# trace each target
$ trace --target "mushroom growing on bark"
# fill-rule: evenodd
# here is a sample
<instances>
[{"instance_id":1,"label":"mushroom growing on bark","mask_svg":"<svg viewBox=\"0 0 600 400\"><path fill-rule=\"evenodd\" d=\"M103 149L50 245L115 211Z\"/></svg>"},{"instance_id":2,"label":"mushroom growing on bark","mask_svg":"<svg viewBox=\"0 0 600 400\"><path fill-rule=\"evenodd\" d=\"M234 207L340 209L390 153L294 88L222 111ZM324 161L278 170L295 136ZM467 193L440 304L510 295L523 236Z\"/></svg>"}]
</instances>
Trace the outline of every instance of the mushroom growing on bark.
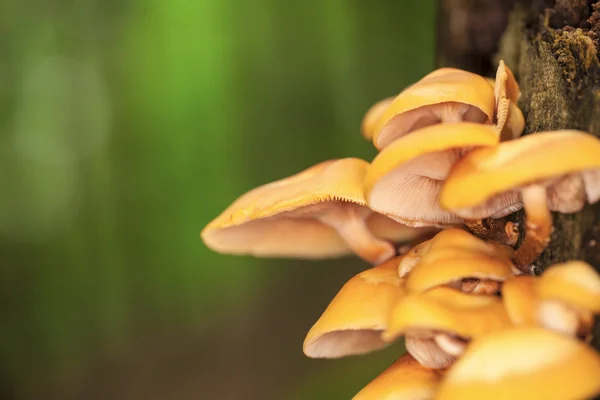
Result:
<instances>
[{"instance_id":1,"label":"mushroom growing on bark","mask_svg":"<svg viewBox=\"0 0 600 400\"><path fill-rule=\"evenodd\" d=\"M440 203L443 208L465 218L500 218L524 207L526 216L525 238L515 253L515 264L525 272L530 272L529 267L547 246L552 229L552 218L549 210L572 214L582 209L586 202L595 203L600 197L600 140L592 135L574 129L532 134L512 141L502 142L498 146L474 150L457 163L446 180L440 196Z\"/></svg>"},{"instance_id":2,"label":"mushroom growing on bark","mask_svg":"<svg viewBox=\"0 0 600 400\"><path fill-rule=\"evenodd\" d=\"M524 130L525 122L523 114L516 104L520 96L520 88L511 70L505 64L503 60L501 60L498 67L496 77L494 84L494 94L496 102L495 114L496 116L496 126L503 140L507 140L516 138L520 136Z\"/></svg>"},{"instance_id":3,"label":"mushroom growing on bark","mask_svg":"<svg viewBox=\"0 0 600 400\"><path fill-rule=\"evenodd\" d=\"M392 310L388 328L382 335L384 340L391 341L405 334L405 343L408 352L423 365L433 368L445 368L452 364L462 353L470 340L481 336L498 329L503 329L511 325L510 321L500 299L496 296L476 295L469 295L447 287L437 287L426 292L417 294L402 296Z\"/></svg>"},{"instance_id":4,"label":"mushroom growing on bark","mask_svg":"<svg viewBox=\"0 0 600 400\"><path fill-rule=\"evenodd\" d=\"M306 355L313 358L334 358L365 353L377 350L390 344L381 339L381 334L388 326L388 316L397 299L403 295L402 281L397 274L397 267L400 257L396 257L379 266L364 271L355 276L346 283L330 303L325 311L308 333L304 342L303 350Z\"/></svg>"},{"instance_id":5,"label":"mushroom growing on bark","mask_svg":"<svg viewBox=\"0 0 600 400\"><path fill-rule=\"evenodd\" d=\"M214 220L205 227L201 235L207 246L218 252L273 257L325 258L341 256L353 252L365 260L375 265L396 255L393 239L409 240L423 233L423 230L415 230L387 220L384 216L378 215L368 208L364 199L362 185L368 163L356 157L322 162L293 176L255 188L239 198ZM383 235L377 234L380 228Z\"/></svg>"},{"instance_id":6,"label":"mushroom growing on bark","mask_svg":"<svg viewBox=\"0 0 600 400\"><path fill-rule=\"evenodd\" d=\"M460 290L466 293L481 294L496 294L500 289L501 283L514 275L511 259L514 252L509 246L484 241L463 230L457 229L446 229L438 234L428 241L426 250L421 252L419 259L409 264L405 256L399 264L399 275L406 278L405 287L409 293L416 293L425 291L438 286L446 285Z\"/></svg>"},{"instance_id":7,"label":"mushroom growing on bark","mask_svg":"<svg viewBox=\"0 0 600 400\"><path fill-rule=\"evenodd\" d=\"M376 148L380 150L399 138L418 129L434 124L467 121L485 124L491 124L494 116L495 104L494 91L484 77L462 70L453 68L442 68L427 75L417 82L404 90L394 99L374 125L371 135Z\"/></svg>"},{"instance_id":8,"label":"mushroom growing on bark","mask_svg":"<svg viewBox=\"0 0 600 400\"><path fill-rule=\"evenodd\" d=\"M588 264L581 261L572 261L553 265L546 269L538 281L537 290L540 301L537 312L537 318L541 326L574 336L586 338L590 335L594 320L594 314L600 314L600 275Z\"/></svg>"},{"instance_id":9,"label":"mushroom growing on bark","mask_svg":"<svg viewBox=\"0 0 600 400\"><path fill-rule=\"evenodd\" d=\"M442 375L440 371L421 366L410 354L406 354L401 357L354 396L352 400L433 400Z\"/></svg>"},{"instance_id":10,"label":"mushroom growing on bark","mask_svg":"<svg viewBox=\"0 0 600 400\"><path fill-rule=\"evenodd\" d=\"M539 328L516 328L491 333L485 337L473 341L465 353L447 373L441 383L435 399L442 400L464 400L551 399L561 400L576 399L589 399L600 393L600 355L581 342L557 333Z\"/></svg>"},{"instance_id":11,"label":"mushroom growing on bark","mask_svg":"<svg viewBox=\"0 0 600 400\"><path fill-rule=\"evenodd\" d=\"M444 227L461 225L465 222L478 222L464 219L451 212L446 211L441 208L438 200L444 181L456 163L473 148L494 146L498 144L498 136L492 126L466 122L458 123L438 124L426 127L396 140L377 155L369 167L365 179L365 195L370 208L409 226L431 226ZM508 243L513 243L517 237L513 224L506 228L499 222L496 239Z\"/></svg>"},{"instance_id":12,"label":"mushroom growing on bark","mask_svg":"<svg viewBox=\"0 0 600 400\"><path fill-rule=\"evenodd\" d=\"M583 339L588 339L594 322L594 314L600 314L600 276L589 264L579 261L571 261L565 263L552 265L540 276L522 276L506 281L502 289L502 298L510 318L516 326L538 326L571 336Z\"/></svg>"}]
</instances>

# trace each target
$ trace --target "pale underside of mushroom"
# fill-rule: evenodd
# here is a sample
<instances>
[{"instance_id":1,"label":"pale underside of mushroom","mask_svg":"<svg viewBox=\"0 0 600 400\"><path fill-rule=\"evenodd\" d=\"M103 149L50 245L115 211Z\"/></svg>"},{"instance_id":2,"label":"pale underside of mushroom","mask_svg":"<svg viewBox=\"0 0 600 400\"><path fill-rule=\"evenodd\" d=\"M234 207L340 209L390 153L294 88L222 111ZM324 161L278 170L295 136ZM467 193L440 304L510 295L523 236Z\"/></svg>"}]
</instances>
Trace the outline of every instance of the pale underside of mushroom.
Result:
<instances>
[{"instance_id":1,"label":"pale underside of mushroom","mask_svg":"<svg viewBox=\"0 0 600 400\"><path fill-rule=\"evenodd\" d=\"M376 140L376 147L380 149L386 146L397 139L421 128L440 123L469 122L484 123L489 122L489 118L483 111L478 108L468 104L457 102L445 102L436 104L424 106L399 114L386 123L379 133Z\"/></svg>"},{"instance_id":2,"label":"pale underside of mushroom","mask_svg":"<svg viewBox=\"0 0 600 400\"><path fill-rule=\"evenodd\" d=\"M381 339L381 334L384 328L378 329L355 329L339 330L327 333L307 345L310 350L310 357L315 358L337 358L349 355L360 355L375 351L390 345Z\"/></svg>"},{"instance_id":3,"label":"pale underside of mushroom","mask_svg":"<svg viewBox=\"0 0 600 400\"><path fill-rule=\"evenodd\" d=\"M448 353L441 348L435 339L435 335L430 332L424 333L416 332L406 333L405 340L405 346L407 350L421 365L434 369L443 369L448 367L456 361L457 357Z\"/></svg>"},{"instance_id":4,"label":"pale underside of mushroom","mask_svg":"<svg viewBox=\"0 0 600 400\"><path fill-rule=\"evenodd\" d=\"M340 256L349 253L350 250L365 260L374 264L378 264L394 256L396 251L392 243L376 236L369 228L367 223L369 218L375 215L369 208L363 205L333 199L331 201L308 205L292 211L285 211L270 217L262 218L229 227L207 232L205 236L215 250L238 254L250 254L258 256L285 257L320 258Z\"/></svg>"},{"instance_id":5,"label":"pale underside of mushroom","mask_svg":"<svg viewBox=\"0 0 600 400\"><path fill-rule=\"evenodd\" d=\"M427 154L405 163L380 179L370 194L369 205L375 210L394 219L399 222L413 227L428 226L444 227L462 224L462 219L454 214L444 210L439 205L439 196L444 180L453 166L462 156L461 150L456 149Z\"/></svg>"}]
</instances>

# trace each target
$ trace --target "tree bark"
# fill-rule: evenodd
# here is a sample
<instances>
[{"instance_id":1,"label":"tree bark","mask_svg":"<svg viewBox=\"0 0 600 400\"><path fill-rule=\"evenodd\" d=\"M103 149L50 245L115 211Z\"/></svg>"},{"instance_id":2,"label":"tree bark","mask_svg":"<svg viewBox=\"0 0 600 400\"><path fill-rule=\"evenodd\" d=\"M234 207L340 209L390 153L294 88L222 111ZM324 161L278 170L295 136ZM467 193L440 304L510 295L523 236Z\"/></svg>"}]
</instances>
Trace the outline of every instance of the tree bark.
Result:
<instances>
[{"instance_id":1,"label":"tree bark","mask_svg":"<svg viewBox=\"0 0 600 400\"><path fill-rule=\"evenodd\" d=\"M468 22L475 21L483 15L479 10L487 3L496 3L491 0L440 0L439 56L440 66L456 66L489 76L493 76L487 65L495 66L502 58L515 74L523 93L518 103L526 119L525 134L541 131L564 129L577 129L589 132L600 138L600 65L598 54L600 43L600 1L580 0L536 0L508 1L503 4L515 3L511 10L497 6L500 14L489 20L487 24ZM585 207L580 213L568 214L554 213L554 230L549 246L535 263L536 270L540 273L551 264L574 259L585 260L600 271L600 203ZM466 22L465 30L476 36L478 30L485 33L485 25L492 26L487 33L491 38L499 28L494 24L507 23L500 30L505 33L498 35L498 47L487 46L484 50L453 52L454 45L443 45L454 40L466 40L456 36L457 29L450 29L452 17ZM600 330L597 323L594 335L594 346L600 348ZM513 215L515 221L523 222L523 212Z\"/></svg>"}]
</instances>

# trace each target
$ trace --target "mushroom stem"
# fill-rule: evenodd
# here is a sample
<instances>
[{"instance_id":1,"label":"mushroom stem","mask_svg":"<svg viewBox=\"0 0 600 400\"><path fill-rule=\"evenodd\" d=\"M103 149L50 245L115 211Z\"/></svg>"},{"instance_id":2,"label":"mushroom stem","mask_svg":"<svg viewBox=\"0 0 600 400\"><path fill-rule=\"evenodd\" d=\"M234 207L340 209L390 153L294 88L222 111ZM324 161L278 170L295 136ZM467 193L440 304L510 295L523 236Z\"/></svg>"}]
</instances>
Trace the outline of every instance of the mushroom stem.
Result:
<instances>
[{"instance_id":1,"label":"mushroom stem","mask_svg":"<svg viewBox=\"0 0 600 400\"><path fill-rule=\"evenodd\" d=\"M434 339L435 343L446 353L452 356L457 357L461 356L464 352L466 348L468 342L462 339L455 336L443 333L434 335Z\"/></svg>"},{"instance_id":2,"label":"mushroom stem","mask_svg":"<svg viewBox=\"0 0 600 400\"><path fill-rule=\"evenodd\" d=\"M529 185L521 190L522 200L526 216L525 227L525 237L521 245L515 252L514 259L516 267L525 273L530 275L529 267L531 263L537 259L547 246L549 242L552 229L552 218L547 203L547 193L545 187L538 185Z\"/></svg>"},{"instance_id":3,"label":"mushroom stem","mask_svg":"<svg viewBox=\"0 0 600 400\"><path fill-rule=\"evenodd\" d=\"M508 221L508 222L503 218L495 219L489 218L474 220L466 219L465 224L473 234L483 239L488 240L488 239L493 241L511 246L514 246L517 242L519 236L518 229L518 224Z\"/></svg>"},{"instance_id":4,"label":"mushroom stem","mask_svg":"<svg viewBox=\"0 0 600 400\"><path fill-rule=\"evenodd\" d=\"M405 338L405 346L407 350L421 365L434 369L441 369L446 368L453 364L456 359L456 357L449 354L440 348L433 338L416 335L408 333Z\"/></svg>"},{"instance_id":5,"label":"mushroom stem","mask_svg":"<svg viewBox=\"0 0 600 400\"><path fill-rule=\"evenodd\" d=\"M344 211L340 213L328 213L319 217L320 221L330 226L336 230L338 234L359 257L373 265L378 265L396 255L396 250L391 243L382 239L375 237L366 224L366 217L357 211L352 205L348 205L348 207L344 207Z\"/></svg>"}]
</instances>

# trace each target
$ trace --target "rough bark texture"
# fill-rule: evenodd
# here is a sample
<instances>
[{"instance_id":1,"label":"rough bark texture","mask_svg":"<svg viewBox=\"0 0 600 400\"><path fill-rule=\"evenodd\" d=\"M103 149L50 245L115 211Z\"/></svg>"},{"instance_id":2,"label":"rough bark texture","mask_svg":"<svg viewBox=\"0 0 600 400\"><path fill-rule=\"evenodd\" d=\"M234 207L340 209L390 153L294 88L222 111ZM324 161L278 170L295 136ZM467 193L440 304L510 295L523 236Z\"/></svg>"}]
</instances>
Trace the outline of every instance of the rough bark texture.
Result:
<instances>
[{"instance_id":1,"label":"rough bark texture","mask_svg":"<svg viewBox=\"0 0 600 400\"><path fill-rule=\"evenodd\" d=\"M525 134L541 131L570 128L583 130L600 137L600 65L598 54L600 47L600 1L580 0L534 0L517 2L506 18L507 23L497 49L471 54L465 52L462 56L481 58L477 60L461 60L459 55L447 56L448 48L440 49L442 65L464 67L486 65L486 60L491 60L490 65L495 65L502 58L513 71L521 87L522 95L519 104L527 121ZM536 272L541 272L551 264L572 259L583 259L600 271L600 202L575 214L554 214L554 230L550 244L536 263ZM454 12L470 15L475 15L482 4L491 0L442 0L440 17L444 18L444 10L452 10L453 5L461 5ZM449 24L440 23L441 31L439 37L445 37L446 42L453 40L451 31L446 31ZM600 347L600 331L597 323L594 338L596 348ZM489 75L485 68L468 68L472 71ZM524 214L518 213L512 218L522 222ZM467 22L474 17L462 17Z\"/></svg>"}]
</instances>

